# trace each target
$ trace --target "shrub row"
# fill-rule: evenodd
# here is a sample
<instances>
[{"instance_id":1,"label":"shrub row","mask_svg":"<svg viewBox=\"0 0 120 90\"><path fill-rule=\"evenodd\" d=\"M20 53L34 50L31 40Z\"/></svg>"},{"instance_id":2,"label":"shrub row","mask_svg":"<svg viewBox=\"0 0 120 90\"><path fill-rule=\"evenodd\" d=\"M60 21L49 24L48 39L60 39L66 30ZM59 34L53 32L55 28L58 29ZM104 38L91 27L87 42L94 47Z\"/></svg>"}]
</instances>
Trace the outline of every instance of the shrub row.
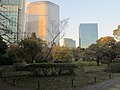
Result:
<instances>
[{"instance_id":1,"label":"shrub row","mask_svg":"<svg viewBox=\"0 0 120 90\"><path fill-rule=\"evenodd\" d=\"M32 75L39 76L48 76L63 75L71 75L75 74L74 69L78 67L74 64L66 63L41 63L37 64L32 64L24 66L23 65L19 65L19 69L17 66L16 69L17 70L29 71Z\"/></svg>"},{"instance_id":2,"label":"shrub row","mask_svg":"<svg viewBox=\"0 0 120 90\"><path fill-rule=\"evenodd\" d=\"M78 62L74 62L76 63L80 66L96 66L96 62L94 61L76 61Z\"/></svg>"}]
</instances>

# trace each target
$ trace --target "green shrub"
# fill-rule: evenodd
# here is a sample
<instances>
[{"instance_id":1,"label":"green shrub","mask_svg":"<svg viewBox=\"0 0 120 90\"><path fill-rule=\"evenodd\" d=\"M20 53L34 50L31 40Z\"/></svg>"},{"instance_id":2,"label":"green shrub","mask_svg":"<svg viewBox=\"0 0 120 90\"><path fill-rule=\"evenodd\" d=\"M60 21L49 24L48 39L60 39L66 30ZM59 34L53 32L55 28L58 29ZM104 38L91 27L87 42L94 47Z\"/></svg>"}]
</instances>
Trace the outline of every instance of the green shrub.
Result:
<instances>
[{"instance_id":1,"label":"green shrub","mask_svg":"<svg viewBox=\"0 0 120 90\"><path fill-rule=\"evenodd\" d=\"M111 62L114 63L120 63L120 58L116 58Z\"/></svg>"},{"instance_id":2,"label":"green shrub","mask_svg":"<svg viewBox=\"0 0 120 90\"><path fill-rule=\"evenodd\" d=\"M96 66L96 62L94 61L77 61L76 63L80 66Z\"/></svg>"},{"instance_id":3,"label":"green shrub","mask_svg":"<svg viewBox=\"0 0 120 90\"><path fill-rule=\"evenodd\" d=\"M54 63L65 63L61 60L55 60Z\"/></svg>"},{"instance_id":4,"label":"green shrub","mask_svg":"<svg viewBox=\"0 0 120 90\"><path fill-rule=\"evenodd\" d=\"M25 68L29 71L30 71L32 75L43 76L47 76L62 75L71 75L75 74L74 71L74 70L77 66L75 64L67 63L39 63L37 64L31 64L26 66Z\"/></svg>"},{"instance_id":5,"label":"green shrub","mask_svg":"<svg viewBox=\"0 0 120 90\"><path fill-rule=\"evenodd\" d=\"M9 57L7 54L3 54L5 55L0 55L0 65L12 65L13 63L13 62Z\"/></svg>"},{"instance_id":6,"label":"green shrub","mask_svg":"<svg viewBox=\"0 0 120 90\"><path fill-rule=\"evenodd\" d=\"M109 62L109 60L100 60L100 63L103 64L108 64Z\"/></svg>"},{"instance_id":7,"label":"green shrub","mask_svg":"<svg viewBox=\"0 0 120 90\"><path fill-rule=\"evenodd\" d=\"M16 71L25 71L27 69L24 68L26 64L22 63L14 63L14 65L13 66Z\"/></svg>"},{"instance_id":8,"label":"green shrub","mask_svg":"<svg viewBox=\"0 0 120 90\"><path fill-rule=\"evenodd\" d=\"M111 63L113 64L109 64L111 65L107 67L105 71L113 73L120 73L120 63Z\"/></svg>"}]
</instances>

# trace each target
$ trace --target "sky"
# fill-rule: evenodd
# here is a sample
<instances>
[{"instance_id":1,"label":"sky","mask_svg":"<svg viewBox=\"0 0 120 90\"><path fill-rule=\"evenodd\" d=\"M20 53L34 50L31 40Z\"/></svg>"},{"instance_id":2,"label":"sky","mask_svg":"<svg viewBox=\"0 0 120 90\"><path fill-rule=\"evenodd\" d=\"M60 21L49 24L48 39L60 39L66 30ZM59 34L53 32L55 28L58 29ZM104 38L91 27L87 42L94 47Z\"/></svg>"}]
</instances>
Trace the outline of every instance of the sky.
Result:
<instances>
[{"instance_id":1,"label":"sky","mask_svg":"<svg viewBox=\"0 0 120 90\"><path fill-rule=\"evenodd\" d=\"M62 20L66 18L70 18L69 20L69 24L65 31L65 36L63 37L71 38L76 41L76 46L78 46L79 42L79 34L78 32L80 23L98 23L98 37L113 36L113 30L117 28L120 23L120 0L46 0L48 1L50 1L60 6L60 20ZM41 0L27 0L25 1L31 2L35 1L39 1ZM45 1L45 0L43 0L41 1Z\"/></svg>"}]
</instances>

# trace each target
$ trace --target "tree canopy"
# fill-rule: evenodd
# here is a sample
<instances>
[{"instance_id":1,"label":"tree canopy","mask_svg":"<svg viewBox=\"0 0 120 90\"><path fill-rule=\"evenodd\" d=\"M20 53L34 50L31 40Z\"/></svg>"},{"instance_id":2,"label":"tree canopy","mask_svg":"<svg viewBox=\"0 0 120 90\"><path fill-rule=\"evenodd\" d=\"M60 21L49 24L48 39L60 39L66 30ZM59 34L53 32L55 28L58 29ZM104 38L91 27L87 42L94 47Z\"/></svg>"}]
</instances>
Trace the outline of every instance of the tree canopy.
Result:
<instances>
[{"instance_id":1,"label":"tree canopy","mask_svg":"<svg viewBox=\"0 0 120 90\"><path fill-rule=\"evenodd\" d=\"M62 60L64 62L68 62L72 60L72 50L70 48L62 46L63 47L58 46L54 46L52 50L52 56L54 60Z\"/></svg>"},{"instance_id":2,"label":"tree canopy","mask_svg":"<svg viewBox=\"0 0 120 90\"><path fill-rule=\"evenodd\" d=\"M21 48L24 53L24 57L27 61L29 63L33 63L33 61L34 61L36 56L37 56L38 53L42 53L42 50L44 46L45 48L45 44L41 39L37 38L36 37L35 33L34 32L31 36L31 37L26 38L19 43L20 48Z\"/></svg>"},{"instance_id":3,"label":"tree canopy","mask_svg":"<svg viewBox=\"0 0 120 90\"><path fill-rule=\"evenodd\" d=\"M113 34L116 41L120 41L120 25L118 25L118 28L114 30L113 29Z\"/></svg>"}]
</instances>

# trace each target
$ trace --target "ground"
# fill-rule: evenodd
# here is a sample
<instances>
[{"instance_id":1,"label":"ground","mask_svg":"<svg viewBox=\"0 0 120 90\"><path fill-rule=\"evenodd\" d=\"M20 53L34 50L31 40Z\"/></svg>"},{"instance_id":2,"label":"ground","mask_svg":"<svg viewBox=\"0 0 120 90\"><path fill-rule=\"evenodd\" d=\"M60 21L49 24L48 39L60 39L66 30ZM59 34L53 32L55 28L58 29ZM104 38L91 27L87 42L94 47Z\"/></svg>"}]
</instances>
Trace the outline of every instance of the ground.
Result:
<instances>
[{"instance_id":1,"label":"ground","mask_svg":"<svg viewBox=\"0 0 120 90\"><path fill-rule=\"evenodd\" d=\"M31 89L20 88L12 86L6 83L1 80L0 81L0 90L29 90Z\"/></svg>"},{"instance_id":2,"label":"ground","mask_svg":"<svg viewBox=\"0 0 120 90\"><path fill-rule=\"evenodd\" d=\"M117 76L120 76L120 74L114 74L114 73L112 73L112 79L109 79L109 77L108 77L108 73L105 72L103 73L103 69L105 68L103 66L98 67L98 66L89 66L89 67L88 66L87 67L85 67L85 72L86 72L87 76L85 75L85 73L81 73L81 76L80 77L82 77L82 79L79 78L77 78L80 79L79 82L74 82L74 85L79 87L74 87L74 88L72 88L72 90L120 90L120 77ZM11 78L10 77L6 79L5 78L2 78L0 79L0 90L31 90L31 89L22 88L24 85L25 87L29 86L28 88L33 88L34 90L37 90L37 85L38 85L38 83L35 83L39 81L39 79L41 79L41 78L25 77L23 76L24 77L16 78L15 80L16 80L15 85L18 86L16 87L12 85L13 84L13 78ZM58 88L61 85L63 88L62 90L71 90L71 89L70 89L71 88L71 79L69 81L68 78L64 77L61 81L61 78L60 79L57 77L58 79L56 79L54 80L55 77L50 77L51 80L48 79L48 78L45 78L43 79L43 76L42 79L43 81L40 80L41 82L43 82L43 84L40 84L40 86L41 87L40 90L53 90L52 88L54 88L54 90L61 90L61 88ZM97 76L97 83L96 84L93 84L93 83L88 83L92 85L86 86L85 85L88 85L88 84L83 85L81 84L81 85L76 85L81 83L84 83L82 81L85 81L85 80L88 82L89 79L86 79L88 76L91 77L90 81L92 81L93 80L93 77L92 76L94 76L94 75ZM15 72L12 71L12 72L9 71L9 72L6 73L5 72L2 74L2 76L6 76L7 75L8 76L8 73L9 75L13 75L16 74L17 75L17 74L20 74L18 72L15 71ZM51 83L47 83L45 82L45 83L43 81L46 80ZM5 82L3 80L9 81L8 82ZM84 88L81 88L81 85L82 85L82 87L85 86ZM85 79L82 76L84 76L85 75ZM100 81L101 79L104 79L104 80ZM79 71L80 71L80 68L79 68ZM79 81L76 79L76 81ZM31 83L28 83L28 82L31 82ZM62 84L62 83L65 83L65 84ZM18 87L21 87L21 88L18 88ZM50 87L47 89L47 87ZM70 88L68 89L69 86ZM2 69L2 67L0 69ZM82 71L83 69L81 69ZM80 74L80 72L78 72ZM115 78L114 80L113 78ZM65 81L67 82L65 83ZM62 82L61 84L60 82ZM9 85L8 83L10 83ZM43 86L43 88L41 86ZM99 78L102 77L102 78ZM100 71L98 72L98 71ZM53 80L51 81L51 80ZM67 84L67 83L69 83ZM78 83L76 84L76 83ZM64 85L66 85L64 86ZM46 87L46 86L48 86ZM56 87L56 86L58 86ZM100 72L101 71L101 72ZM105 78L105 79L104 78ZM107 79L106 79L107 78ZM64 80L63 80L64 79ZM10 82L11 82L11 83ZM26 82L27 82L27 83ZM45 83L46 83L46 84ZM80 87L79 86L80 86Z\"/></svg>"},{"instance_id":3,"label":"ground","mask_svg":"<svg viewBox=\"0 0 120 90\"><path fill-rule=\"evenodd\" d=\"M94 85L87 86L83 88L78 87L76 88L71 89L74 90L120 90L120 78L115 78L117 79L113 79L99 83L98 83ZM0 90L31 90L29 89L18 88L5 83L4 82L0 80Z\"/></svg>"},{"instance_id":4,"label":"ground","mask_svg":"<svg viewBox=\"0 0 120 90\"><path fill-rule=\"evenodd\" d=\"M99 83L98 83L94 85L87 86L83 88L80 88L78 87L71 90L120 90L120 78L115 78L117 79L113 79Z\"/></svg>"}]
</instances>

